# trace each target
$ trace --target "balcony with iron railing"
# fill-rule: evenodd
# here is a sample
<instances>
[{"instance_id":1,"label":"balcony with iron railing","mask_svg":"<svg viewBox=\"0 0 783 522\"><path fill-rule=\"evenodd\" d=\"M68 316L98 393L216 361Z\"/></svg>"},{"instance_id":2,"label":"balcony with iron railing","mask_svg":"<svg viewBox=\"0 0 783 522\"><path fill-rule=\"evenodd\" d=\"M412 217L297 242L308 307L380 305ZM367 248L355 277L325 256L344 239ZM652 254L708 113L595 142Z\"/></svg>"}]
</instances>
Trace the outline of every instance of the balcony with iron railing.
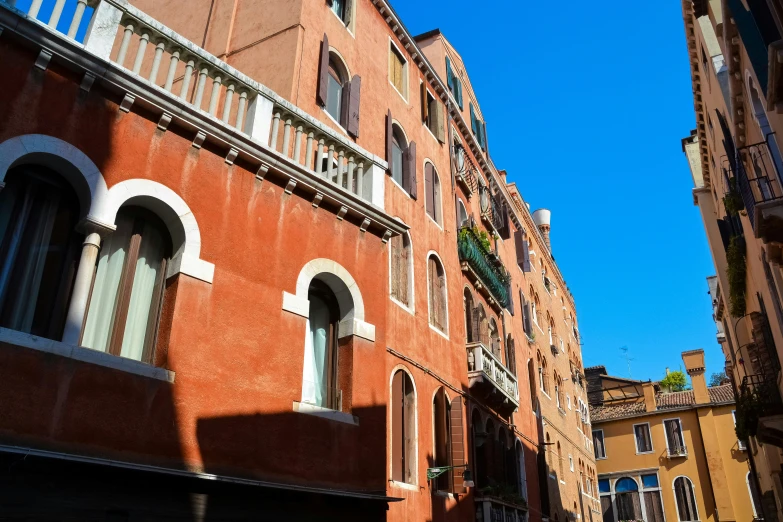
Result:
<instances>
[{"instance_id":1,"label":"balcony with iron railing","mask_svg":"<svg viewBox=\"0 0 783 522\"><path fill-rule=\"evenodd\" d=\"M783 166L778 148L773 134L770 134L765 141L736 149L733 154L723 158L722 166L730 176L729 182L737 185L730 187L730 195L736 190L741 198L741 208L746 212L756 237L769 241L783 241L783 188L780 176Z\"/></svg>"},{"instance_id":2,"label":"balcony with iron railing","mask_svg":"<svg viewBox=\"0 0 783 522\"><path fill-rule=\"evenodd\" d=\"M501 413L506 414L513 412L519 406L519 394L517 378L483 342L470 342L466 344L467 352L469 387L481 390L486 403Z\"/></svg>"},{"instance_id":3,"label":"balcony with iron railing","mask_svg":"<svg viewBox=\"0 0 783 522\"><path fill-rule=\"evenodd\" d=\"M261 181L268 175L282 176L286 194L295 190L309 194L315 206L334 208L340 218L351 218L385 237L398 232L398 222L383 211L386 162L327 125L123 0L55 0L53 10L42 10L43 0L0 0L0 32L15 33L16 39L39 52L36 67L45 70L51 60L82 73L82 90L90 91L95 84L120 96L120 111L127 112L136 107L157 120L160 130L176 125L190 134L197 149L208 143L225 154L226 164L241 159L252 165Z\"/></svg>"},{"instance_id":4,"label":"balcony with iron railing","mask_svg":"<svg viewBox=\"0 0 783 522\"><path fill-rule=\"evenodd\" d=\"M458 234L458 253L463 272L471 279L479 292L483 293L492 307L499 311L509 305L510 296L509 283L511 278L497 255L492 252L486 245L487 241L482 239L476 229L469 227L462 227Z\"/></svg>"},{"instance_id":5,"label":"balcony with iron railing","mask_svg":"<svg viewBox=\"0 0 783 522\"><path fill-rule=\"evenodd\" d=\"M480 496L475 498L476 514L476 521L491 522L525 522L528 509L526 503L520 502L516 502L490 497Z\"/></svg>"}]
</instances>

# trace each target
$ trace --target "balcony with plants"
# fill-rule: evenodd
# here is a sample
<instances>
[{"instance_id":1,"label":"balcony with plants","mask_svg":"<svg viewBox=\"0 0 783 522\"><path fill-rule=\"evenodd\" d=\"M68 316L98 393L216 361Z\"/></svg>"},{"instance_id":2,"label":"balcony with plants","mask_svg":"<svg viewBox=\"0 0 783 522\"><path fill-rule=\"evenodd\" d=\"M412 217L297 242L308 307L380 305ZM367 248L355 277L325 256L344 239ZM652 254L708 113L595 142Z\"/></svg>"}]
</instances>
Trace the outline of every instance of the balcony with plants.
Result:
<instances>
[{"instance_id":1,"label":"balcony with plants","mask_svg":"<svg viewBox=\"0 0 783 522\"><path fill-rule=\"evenodd\" d=\"M510 276L500 259L492 250L489 236L486 231L480 230L475 226L461 228L458 234L458 253L461 264L462 270L473 283L477 290L484 295L490 305L497 311L508 306L510 302Z\"/></svg>"}]
</instances>

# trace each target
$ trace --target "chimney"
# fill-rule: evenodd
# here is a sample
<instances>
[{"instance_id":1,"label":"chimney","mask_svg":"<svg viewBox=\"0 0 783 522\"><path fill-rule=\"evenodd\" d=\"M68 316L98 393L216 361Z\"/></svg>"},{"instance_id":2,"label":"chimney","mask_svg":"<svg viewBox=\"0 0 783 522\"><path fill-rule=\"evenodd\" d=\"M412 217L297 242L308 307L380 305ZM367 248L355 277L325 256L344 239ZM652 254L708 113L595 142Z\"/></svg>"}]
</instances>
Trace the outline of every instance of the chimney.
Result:
<instances>
[{"instance_id":1,"label":"chimney","mask_svg":"<svg viewBox=\"0 0 783 522\"><path fill-rule=\"evenodd\" d=\"M643 395L644 395L645 411L648 412L657 411L657 404L655 394L654 386L652 382L642 383Z\"/></svg>"},{"instance_id":2,"label":"chimney","mask_svg":"<svg viewBox=\"0 0 783 522\"><path fill-rule=\"evenodd\" d=\"M695 403L698 405L710 403L710 399L704 374L705 373L704 352L701 348L696 350L688 351L682 353L682 358L687 372L691 379L693 390Z\"/></svg>"},{"instance_id":3,"label":"chimney","mask_svg":"<svg viewBox=\"0 0 783 522\"><path fill-rule=\"evenodd\" d=\"M551 212L547 209L537 209L532 215L534 221L544 239L547 249L551 252L550 236L551 222Z\"/></svg>"},{"instance_id":4,"label":"chimney","mask_svg":"<svg viewBox=\"0 0 783 522\"><path fill-rule=\"evenodd\" d=\"M504 168L503 170L498 170L498 174L499 174L504 184L508 182L506 180L507 176L507 172Z\"/></svg>"}]
</instances>

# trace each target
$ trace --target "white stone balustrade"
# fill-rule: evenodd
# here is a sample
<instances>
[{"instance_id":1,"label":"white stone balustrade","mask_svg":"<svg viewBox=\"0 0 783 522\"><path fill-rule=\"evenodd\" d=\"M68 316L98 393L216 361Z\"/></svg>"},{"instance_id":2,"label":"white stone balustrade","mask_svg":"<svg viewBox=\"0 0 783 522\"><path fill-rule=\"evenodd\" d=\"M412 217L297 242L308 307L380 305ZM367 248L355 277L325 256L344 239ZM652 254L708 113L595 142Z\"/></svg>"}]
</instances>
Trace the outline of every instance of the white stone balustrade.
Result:
<instances>
[{"instance_id":1,"label":"white stone balustrade","mask_svg":"<svg viewBox=\"0 0 783 522\"><path fill-rule=\"evenodd\" d=\"M60 33L73 39L89 13L90 19L83 45L86 50L121 67L179 100L244 134L256 142L274 151L320 178L371 203L380 209L384 209L384 173L387 167L386 162L358 146L345 136L314 118L261 84L253 80L131 5L125 0L76 0L77 4L68 24L69 31ZM66 3L75 0L56 0L54 10L48 20L39 19L43 0L33 0L26 16L55 30L61 21ZM0 0L13 8L17 0Z\"/></svg>"},{"instance_id":2,"label":"white stone balustrade","mask_svg":"<svg viewBox=\"0 0 783 522\"><path fill-rule=\"evenodd\" d=\"M491 382L517 406L519 403L519 396L517 378L501 362L484 343L469 343L466 345L468 357L468 362L469 372L481 372L488 377Z\"/></svg>"}]
</instances>

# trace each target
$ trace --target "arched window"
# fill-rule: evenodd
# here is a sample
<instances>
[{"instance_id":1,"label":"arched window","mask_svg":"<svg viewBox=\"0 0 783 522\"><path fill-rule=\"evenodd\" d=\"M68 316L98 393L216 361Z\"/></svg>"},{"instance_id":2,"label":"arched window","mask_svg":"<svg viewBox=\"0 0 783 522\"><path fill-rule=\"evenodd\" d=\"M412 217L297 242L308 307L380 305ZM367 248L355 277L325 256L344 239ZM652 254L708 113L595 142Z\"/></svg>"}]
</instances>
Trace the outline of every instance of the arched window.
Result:
<instances>
[{"instance_id":1,"label":"arched window","mask_svg":"<svg viewBox=\"0 0 783 522\"><path fill-rule=\"evenodd\" d=\"M138 207L129 206L120 209L116 221L117 229L104 241L98 261L81 345L97 350L149 363L153 362L155 343L164 291L167 265L172 249L170 236L167 228L160 218L148 210Z\"/></svg>"},{"instance_id":2,"label":"arched window","mask_svg":"<svg viewBox=\"0 0 783 522\"><path fill-rule=\"evenodd\" d=\"M488 486L487 465L484 446L487 440L487 434L484 429L480 413L475 408L471 415L471 441L473 453L473 460L475 463L475 482L477 489Z\"/></svg>"},{"instance_id":3,"label":"arched window","mask_svg":"<svg viewBox=\"0 0 783 522\"><path fill-rule=\"evenodd\" d=\"M466 337L468 343L478 342L478 337L476 327L476 323L477 317L474 316L476 309L472 294L466 286L463 295L465 315Z\"/></svg>"},{"instance_id":4,"label":"arched window","mask_svg":"<svg viewBox=\"0 0 783 522\"><path fill-rule=\"evenodd\" d=\"M615 485L615 502L618 513L618 520L642 520L641 501L638 490L638 484L631 478L626 477L618 480Z\"/></svg>"},{"instance_id":5,"label":"arched window","mask_svg":"<svg viewBox=\"0 0 783 522\"><path fill-rule=\"evenodd\" d=\"M674 494L677 506L678 515L680 522L692 522L699 521L696 501L692 482L688 477L680 476L675 479L673 484Z\"/></svg>"},{"instance_id":6,"label":"arched window","mask_svg":"<svg viewBox=\"0 0 783 522\"><path fill-rule=\"evenodd\" d=\"M460 228L468 226L468 216L466 208L462 200L458 198L457 213L457 227Z\"/></svg>"},{"instance_id":7,"label":"arched window","mask_svg":"<svg viewBox=\"0 0 783 522\"><path fill-rule=\"evenodd\" d=\"M559 476L562 481L565 477L564 472L564 460L563 456L562 449L560 442L558 440L557 445L557 450L558 468Z\"/></svg>"},{"instance_id":8,"label":"arched window","mask_svg":"<svg viewBox=\"0 0 783 522\"><path fill-rule=\"evenodd\" d=\"M537 395L535 387L535 371L534 364L532 358L528 360L528 380L529 384L532 407L535 412L536 409L536 399Z\"/></svg>"},{"instance_id":9,"label":"arched window","mask_svg":"<svg viewBox=\"0 0 783 522\"><path fill-rule=\"evenodd\" d=\"M527 500L527 483L525 463L525 456L524 447L518 439L515 443L518 466L517 476L519 480L518 483L518 490L521 497Z\"/></svg>"},{"instance_id":10,"label":"arched window","mask_svg":"<svg viewBox=\"0 0 783 522\"><path fill-rule=\"evenodd\" d=\"M434 450L434 466L451 466L450 407L450 403L442 387L437 390L433 399L433 420L435 447ZM450 491L452 474L447 472L439 476L436 480L437 489L441 491Z\"/></svg>"},{"instance_id":11,"label":"arched window","mask_svg":"<svg viewBox=\"0 0 783 522\"><path fill-rule=\"evenodd\" d=\"M755 478L749 471L746 476L746 481L749 491L754 519L759 519L763 518L763 512L761 506L761 501Z\"/></svg>"},{"instance_id":12,"label":"arched window","mask_svg":"<svg viewBox=\"0 0 783 522\"><path fill-rule=\"evenodd\" d=\"M415 412L416 402L415 393L412 380L404 370L399 370L394 373L392 380L391 408L392 416L392 479L398 482L414 484L416 480L416 446L415 442L416 432L416 416Z\"/></svg>"},{"instance_id":13,"label":"arched window","mask_svg":"<svg viewBox=\"0 0 783 522\"><path fill-rule=\"evenodd\" d=\"M441 187L438 174L431 162L425 162L425 208L427 213L436 223L441 224Z\"/></svg>"},{"instance_id":14,"label":"arched window","mask_svg":"<svg viewBox=\"0 0 783 522\"><path fill-rule=\"evenodd\" d=\"M83 237L74 230L80 216L79 201L72 187L54 171L34 165L23 165L9 170L5 178L6 186L0 192L0 326L60 341L64 327Z\"/></svg>"},{"instance_id":15,"label":"arched window","mask_svg":"<svg viewBox=\"0 0 783 522\"><path fill-rule=\"evenodd\" d=\"M494 318L491 318L489 322L489 326L490 348L493 354L501 361L501 344L500 337L497 324Z\"/></svg>"},{"instance_id":16,"label":"arched window","mask_svg":"<svg viewBox=\"0 0 783 522\"><path fill-rule=\"evenodd\" d=\"M549 395L548 368L546 356L542 356L540 364L539 373L541 384L541 390L547 395Z\"/></svg>"},{"instance_id":17,"label":"arched window","mask_svg":"<svg viewBox=\"0 0 783 522\"><path fill-rule=\"evenodd\" d=\"M445 333L447 329L447 296L446 289L445 272L441 263L435 255L430 255L428 259L428 284L429 306L429 316L430 324L439 330Z\"/></svg>"},{"instance_id":18,"label":"arched window","mask_svg":"<svg viewBox=\"0 0 783 522\"><path fill-rule=\"evenodd\" d=\"M347 71L342 62L336 54L330 52L329 57L327 81L327 95L325 109L331 116L343 126L347 123L343 108L344 98L344 89L349 79Z\"/></svg>"},{"instance_id":19,"label":"arched window","mask_svg":"<svg viewBox=\"0 0 783 522\"><path fill-rule=\"evenodd\" d=\"M340 410L339 397L337 390L337 350L338 328L340 317L340 308L334 293L328 285L319 279L313 279L308 290L308 299L310 303L305 346L302 402L336 410Z\"/></svg>"},{"instance_id":20,"label":"arched window","mask_svg":"<svg viewBox=\"0 0 783 522\"><path fill-rule=\"evenodd\" d=\"M509 333L506 339L506 357L505 364L508 370L515 376L517 375L516 367L515 354L515 342Z\"/></svg>"},{"instance_id":21,"label":"arched window","mask_svg":"<svg viewBox=\"0 0 783 522\"><path fill-rule=\"evenodd\" d=\"M404 154L407 148L407 140L401 128L395 123L392 127L391 152L391 168L392 178L399 186L404 187Z\"/></svg>"},{"instance_id":22,"label":"arched window","mask_svg":"<svg viewBox=\"0 0 783 522\"><path fill-rule=\"evenodd\" d=\"M391 256L391 296L399 302L408 307L412 306L412 298L413 288L411 275L413 266L411 251L411 243L409 234L406 232L398 236L392 237L390 250Z\"/></svg>"},{"instance_id":23,"label":"arched window","mask_svg":"<svg viewBox=\"0 0 783 522\"><path fill-rule=\"evenodd\" d=\"M554 390L556 398L556 403L558 408L562 410L563 408L563 402L562 393L563 391L562 380L558 373L555 370L554 374L555 390Z\"/></svg>"}]
</instances>

